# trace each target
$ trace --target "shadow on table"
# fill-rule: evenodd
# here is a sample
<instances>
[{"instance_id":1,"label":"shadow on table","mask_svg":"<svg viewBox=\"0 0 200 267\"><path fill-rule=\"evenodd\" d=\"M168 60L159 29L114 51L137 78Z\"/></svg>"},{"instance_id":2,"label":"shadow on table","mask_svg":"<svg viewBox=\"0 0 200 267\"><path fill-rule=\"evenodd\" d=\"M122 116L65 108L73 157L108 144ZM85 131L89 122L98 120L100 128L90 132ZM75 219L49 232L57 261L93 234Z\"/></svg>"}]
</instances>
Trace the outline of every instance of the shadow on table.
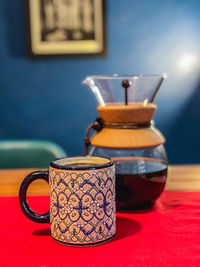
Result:
<instances>
[{"instance_id":1,"label":"shadow on table","mask_svg":"<svg viewBox=\"0 0 200 267\"><path fill-rule=\"evenodd\" d=\"M51 234L50 226L49 228L45 228L36 230L33 232L33 235L38 236L50 236Z\"/></svg>"},{"instance_id":2,"label":"shadow on table","mask_svg":"<svg viewBox=\"0 0 200 267\"><path fill-rule=\"evenodd\" d=\"M138 221L128 218L119 217L117 214L116 221L116 234L114 239L112 240L114 241L118 241L116 240L122 239L126 237L131 236L135 234L141 230L142 229L141 225Z\"/></svg>"},{"instance_id":3,"label":"shadow on table","mask_svg":"<svg viewBox=\"0 0 200 267\"><path fill-rule=\"evenodd\" d=\"M115 237L113 241L114 241L130 236L135 234L141 230L141 225L136 221L132 219L126 218L121 217L117 216L116 221L117 228ZM50 228L44 228L42 229L34 230L33 235L38 236L50 236L51 234Z\"/></svg>"},{"instance_id":4,"label":"shadow on table","mask_svg":"<svg viewBox=\"0 0 200 267\"><path fill-rule=\"evenodd\" d=\"M139 214L148 213L156 210L155 205L142 209L138 208L139 209L131 209L133 210L129 209L124 209L118 210L119 215L120 213L123 214Z\"/></svg>"}]
</instances>

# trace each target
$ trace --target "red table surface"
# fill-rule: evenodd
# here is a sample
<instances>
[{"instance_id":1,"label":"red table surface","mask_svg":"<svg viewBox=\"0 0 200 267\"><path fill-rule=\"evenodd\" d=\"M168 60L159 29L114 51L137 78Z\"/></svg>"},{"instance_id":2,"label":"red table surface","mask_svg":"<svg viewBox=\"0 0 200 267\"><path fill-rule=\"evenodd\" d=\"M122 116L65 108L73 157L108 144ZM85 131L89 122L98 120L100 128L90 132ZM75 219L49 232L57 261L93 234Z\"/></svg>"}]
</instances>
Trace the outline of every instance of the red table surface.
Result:
<instances>
[{"instance_id":1,"label":"red table surface","mask_svg":"<svg viewBox=\"0 0 200 267\"><path fill-rule=\"evenodd\" d=\"M0 266L40 266L44 267L49 266L79 266L83 267L90 266L124 266L122 267L134 266L200 266L200 192L181 192L165 191L156 203L154 208L148 211L133 212L127 213L117 212L117 232L115 238L111 242L98 246L81 248L64 246L55 242L50 235L50 229L49 224L41 224L33 222L24 216L20 209L17 197L0 197L0 205L1 209L0 216ZM36 196L34 197L29 197L29 203L36 211L45 212L49 204L49 198L46 196Z\"/></svg>"}]
</instances>

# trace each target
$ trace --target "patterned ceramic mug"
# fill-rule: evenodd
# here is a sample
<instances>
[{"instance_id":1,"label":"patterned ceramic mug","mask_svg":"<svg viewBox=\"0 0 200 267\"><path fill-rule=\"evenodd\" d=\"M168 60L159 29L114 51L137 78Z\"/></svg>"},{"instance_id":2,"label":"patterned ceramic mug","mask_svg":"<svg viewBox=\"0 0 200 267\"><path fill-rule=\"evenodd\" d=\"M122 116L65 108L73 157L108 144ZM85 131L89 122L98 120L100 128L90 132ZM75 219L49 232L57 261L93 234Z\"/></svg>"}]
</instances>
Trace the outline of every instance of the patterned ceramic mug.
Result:
<instances>
[{"instance_id":1,"label":"patterned ceramic mug","mask_svg":"<svg viewBox=\"0 0 200 267\"><path fill-rule=\"evenodd\" d=\"M36 222L43 223L50 222L51 226L51 236L57 241L63 244L80 246L93 245L104 243L110 240L114 237L116 230L115 185L115 172L114 163L108 159L99 157L74 157L72 158L63 158L54 160L50 165L49 171L38 171L30 173L24 180L21 185L19 195L20 206L24 214L30 219ZM38 214L31 209L28 204L26 198L26 193L28 188L32 181L37 179L43 179L50 183L50 212L43 214Z\"/></svg>"}]
</instances>

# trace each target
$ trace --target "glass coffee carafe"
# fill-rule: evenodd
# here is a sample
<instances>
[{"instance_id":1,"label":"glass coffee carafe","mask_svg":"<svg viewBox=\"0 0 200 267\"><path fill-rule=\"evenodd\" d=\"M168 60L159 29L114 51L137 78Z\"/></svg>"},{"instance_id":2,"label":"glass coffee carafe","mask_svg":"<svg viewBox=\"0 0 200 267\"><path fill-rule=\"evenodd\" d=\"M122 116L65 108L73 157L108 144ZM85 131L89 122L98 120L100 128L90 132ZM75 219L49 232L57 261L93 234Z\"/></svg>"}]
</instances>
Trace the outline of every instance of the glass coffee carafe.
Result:
<instances>
[{"instance_id":1,"label":"glass coffee carafe","mask_svg":"<svg viewBox=\"0 0 200 267\"><path fill-rule=\"evenodd\" d=\"M100 116L88 128L85 140L85 146L84 155L99 156L111 158L115 162L116 168L116 197L118 210L129 210L150 208L163 191L167 180L167 166L168 168L167 158L163 144L165 140L162 134L156 129L152 120L153 115L156 109L156 105L153 102L164 79L164 75L144 75L124 76L113 75L109 76L91 76L86 78L83 83L91 88L97 98L99 105L97 109ZM94 130L94 134L91 138L90 130ZM91 147L88 153L89 146Z\"/></svg>"}]
</instances>

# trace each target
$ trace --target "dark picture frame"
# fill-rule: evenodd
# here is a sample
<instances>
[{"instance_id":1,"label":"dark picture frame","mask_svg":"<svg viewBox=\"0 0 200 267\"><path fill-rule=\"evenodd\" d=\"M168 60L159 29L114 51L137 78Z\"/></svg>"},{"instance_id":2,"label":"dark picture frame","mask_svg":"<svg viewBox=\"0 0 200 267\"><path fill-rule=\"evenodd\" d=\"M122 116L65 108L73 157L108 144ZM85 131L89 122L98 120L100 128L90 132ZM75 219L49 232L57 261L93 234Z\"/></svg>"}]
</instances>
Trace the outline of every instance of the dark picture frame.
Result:
<instances>
[{"instance_id":1,"label":"dark picture frame","mask_svg":"<svg viewBox=\"0 0 200 267\"><path fill-rule=\"evenodd\" d=\"M26 12L27 16L28 48L29 55L33 57L49 56L61 56L90 55L96 55L105 56L106 49L105 48L105 0L27 0L27 5Z\"/></svg>"}]
</instances>

